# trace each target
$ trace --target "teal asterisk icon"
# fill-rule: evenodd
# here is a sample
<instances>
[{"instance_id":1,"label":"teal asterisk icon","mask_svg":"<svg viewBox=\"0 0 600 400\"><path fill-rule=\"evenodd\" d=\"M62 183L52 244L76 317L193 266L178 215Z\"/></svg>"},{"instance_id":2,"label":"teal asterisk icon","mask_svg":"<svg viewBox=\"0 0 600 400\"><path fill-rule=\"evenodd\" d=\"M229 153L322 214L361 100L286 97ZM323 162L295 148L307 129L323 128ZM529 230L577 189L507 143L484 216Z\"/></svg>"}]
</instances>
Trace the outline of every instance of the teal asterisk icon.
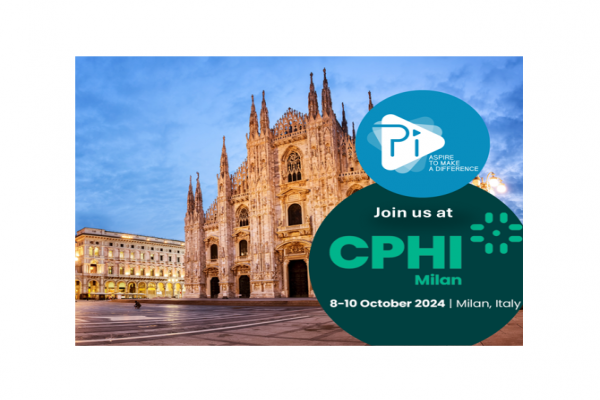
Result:
<instances>
[{"instance_id":1,"label":"teal asterisk icon","mask_svg":"<svg viewBox=\"0 0 600 400\"><path fill-rule=\"evenodd\" d=\"M523 238L520 232L523 228L522 224L510 224L507 226L509 231L508 242L515 243L522 242ZM476 231L482 231L486 230L486 226L483 224L471 224L471 230ZM491 224L494 222L494 214L489 212L485 214L485 224ZM494 251L494 244L489 242L485 244L485 252L491 255ZM504 242L500 244L499 249L501 254L508 254L508 244ZM508 214L503 212L499 216L499 220L501 224L507 224L508 220ZM485 241L485 236L472 236L470 241L477 243ZM495 229L491 232L494 237L498 237L503 234L499 229Z\"/></svg>"}]
</instances>

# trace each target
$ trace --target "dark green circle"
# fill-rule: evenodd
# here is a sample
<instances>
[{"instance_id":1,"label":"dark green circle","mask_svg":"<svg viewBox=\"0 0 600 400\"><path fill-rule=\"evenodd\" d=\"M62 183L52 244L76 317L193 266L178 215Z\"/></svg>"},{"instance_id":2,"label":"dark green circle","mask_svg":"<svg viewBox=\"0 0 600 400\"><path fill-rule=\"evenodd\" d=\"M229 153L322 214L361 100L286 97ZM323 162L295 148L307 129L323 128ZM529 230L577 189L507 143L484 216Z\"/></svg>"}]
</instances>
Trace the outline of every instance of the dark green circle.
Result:
<instances>
[{"instance_id":1,"label":"dark green circle","mask_svg":"<svg viewBox=\"0 0 600 400\"><path fill-rule=\"evenodd\" d=\"M523 233L521 223L511 210L494 196L472 185L468 185L453 193L433 198L413 198L395 194L374 184L355 193L335 207L320 226L315 236L310 255L310 275L315 294L327 314L342 328L355 337L371 345L470 345L480 342L495 333L511 320L522 306L523 292L523 241L508 242L493 235L494 230L501 230L509 235L522 237ZM433 236L443 236L445 245L445 269L433 269L433 256L420 257L419 269L408 269L408 236L418 236L422 248L433 247ZM394 236L403 241L405 249L398 257L385 259L382 269L372 269L372 240L373 236ZM345 269L335 264L330 257L330 247L335 240L346 235L361 239L369 245L367 250L348 245L342 248L341 254L346 260L368 255L368 260L359 268ZM462 285L415 285L415 275L423 276L432 274L445 277L460 277ZM449 269L449 236L461 236L462 269ZM391 307L364 308L359 305L363 301L392 301L413 301L412 306L407 308ZM382 210L406 210L408 218L374 218L378 206ZM456 307L457 301L488 301L492 308ZM445 307L414 307L416 299L444 301ZM431 218L413 218L412 210L431 210ZM513 301L520 306L510 308L496 307L496 300ZM345 304L346 300L356 300L356 307L332 306L331 300ZM446 218L437 218L437 210L446 210ZM452 217L448 216L447 209L452 209Z\"/></svg>"}]
</instances>

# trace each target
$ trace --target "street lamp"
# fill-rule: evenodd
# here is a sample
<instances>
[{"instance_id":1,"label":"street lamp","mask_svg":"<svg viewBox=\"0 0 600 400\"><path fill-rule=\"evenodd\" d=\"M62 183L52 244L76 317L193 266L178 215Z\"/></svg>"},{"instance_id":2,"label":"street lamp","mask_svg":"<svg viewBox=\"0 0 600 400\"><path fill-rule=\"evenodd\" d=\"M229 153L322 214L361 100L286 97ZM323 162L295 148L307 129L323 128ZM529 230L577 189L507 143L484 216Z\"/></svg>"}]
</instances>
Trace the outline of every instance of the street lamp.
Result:
<instances>
[{"instance_id":1,"label":"street lamp","mask_svg":"<svg viewBox=\"0 0 600 400\"><path fill-rule=\"evenodd\" d=\"M498 177L492 172L490 172L485 179L478 176L470 183L490 193L495 195L494 188L500 193L504 193L508 190L506 186L503 182L502 179Z\"/></svg>"}]
</instances>

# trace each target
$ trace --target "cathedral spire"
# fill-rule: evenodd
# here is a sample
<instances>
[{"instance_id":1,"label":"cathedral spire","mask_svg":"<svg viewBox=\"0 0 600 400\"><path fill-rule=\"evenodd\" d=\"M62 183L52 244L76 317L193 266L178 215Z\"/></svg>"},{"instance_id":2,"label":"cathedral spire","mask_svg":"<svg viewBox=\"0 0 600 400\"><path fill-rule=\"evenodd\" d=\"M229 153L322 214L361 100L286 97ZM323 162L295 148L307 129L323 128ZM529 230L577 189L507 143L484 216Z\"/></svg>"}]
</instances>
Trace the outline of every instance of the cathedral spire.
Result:
<instances>
[{"instance_id":1,"label":"cathedral spire","mask_svg":"<svg viewBox=\"0 0 600 400\"><path fill-rule=\"evenodd\" d=\"M269 122L269 118L268 111L265 98L265 92L263 89L262 96L262 103L260 119L260 128L261 136L269 137L270 129Z\"/></svg>"},{"instance_id":2,"label":"cathedral spire","mask_svg":"<svg viewBox=\"0 0 600 400\"><path fill-rule=\"evenodd\" d=\"M326 76L326 70L325 68L323 69L324 75L322 94L322 98L323 114L324 118L326 115L333 116L332 103L331 94L330 90L328 86L328 82Z\"/></svg>"},{"instance_id":3,"label":"cathedral spire","mask_svg":"<svg viewBox=\"0 0 600 400\"><path fill-rule=\"evenodd\" d=\"M354 125L354 121L352 124L352 136L354 143L356 138L356 137Z\"/></svg>"},{"instance_id":4,"label":"cathedral spire","mask_svg":"<svg viewBox=\"0 0 600 400\"><path fill-rule=\"evenodd\" d=\"M258 137L258 119L254 102L254 97L252 94L251 99L252 97L252 102L251 109L249 126L250 130L250 138L253 139Z\"/></svg>"},{"instance_id":5,"label":"cathedral spire","mask_svg":"<svg viewBox=\"0 0 600 400\"><path fill-rule=\"evenodd\" d=\"M225 143L225 136L223 136L223 145L221 158L220 165L220 170L223 178L223 173L227 174L228 176L228 158Z\"/></svg>"},{"instance_id":6,"label":"cathedral spire","mask_svg":"<svg viewBox=\"0 0 600 400\"><path fill-rule=\"evenodd\" d=\"M342 122L341 124L343 132L347 134L348 133L348 129L347 122L345 114L344 104L342 101Z\"/></svg>"},{"instance_id":7,"label":"cathedral spire","mask_svg":"<svg viewBox=\"0 0 600 400\"><path fill-rule=\"evenodd\" d=\"M309 113L309 117L314 118L316 117L319 112L318 110L318 106L317 93L316 93L313 81L313 74L311 71L310 76L310 91L308 97L309 102L308 105Z\"/></svg>"},{"instance_id":8,"label":"cathedral spire","mask_svg":"<svg viewBox=\"0 0 600 400\"><path fill-rule=\"evenodd\" d=\"M192 177L190 174L190 181L188 193L188 214L191 214L193 211L195 207L194 197L193 190L192 181Z\"/></svg>"},{"instance_id":9,"label":"cathedral spire","mask_svg":"<svg viewBox=\"0 0 600 400\"><path fill-rule=\"evenodd\" d=\"M370 91L368 92L369 98L369 112L373 107L373 106L371 98L371 93Z\"/></svg>"},{"instance_id":10,"label":"cathedral spire","mask_svg":"<svg viewBox=\"0 0 600 400\"><path fill-rule=\"evenodd\" d=\"M199 178L199 173L197 172L196 188L195 199L195 203L196 211L198 214L203 213L202 195L200 183Z\"/></svg>"}]
</instances>

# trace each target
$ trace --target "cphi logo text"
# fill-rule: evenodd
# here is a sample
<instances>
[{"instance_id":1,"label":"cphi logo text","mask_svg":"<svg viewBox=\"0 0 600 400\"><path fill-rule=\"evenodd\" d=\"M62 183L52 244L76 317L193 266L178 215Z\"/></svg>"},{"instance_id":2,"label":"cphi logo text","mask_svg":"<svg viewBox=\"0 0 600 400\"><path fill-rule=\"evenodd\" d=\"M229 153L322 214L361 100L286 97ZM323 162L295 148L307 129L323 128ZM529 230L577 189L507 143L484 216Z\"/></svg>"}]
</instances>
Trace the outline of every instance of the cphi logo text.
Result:
<instances>
[{"instance_id":1,"label":"cphi logo text","mask_svg":"<svg viewBox=\"0 0 600 400\"><path fill-rule=\"evenodd\" d=\"M407 269L419 269L421 257L433 257L433 270L445 269L447 263L450 269L462 269L462 236L433 236L433 246L426 248L420 247L420 236L408 236L406 246L402 239L394 236L373 236L371 242L371 269L384 269L385 260L401 256L406 249L407 257ZM369 255L360 255L350 259L342 257L342 249L346 246L351 246L357 249L369 249L369 244L361 238L353 236L344 236L335 240L331 245L329 254L332 262L337 266L344 269L355 269L364 265L369 259ZM415 285L462 285L462 280L458 277L441 277L436 274L421 276L415 275ZM446 242L448 242L449 248L448 256L450 260L446 260Z\"/></svg>"}]
</instances>

